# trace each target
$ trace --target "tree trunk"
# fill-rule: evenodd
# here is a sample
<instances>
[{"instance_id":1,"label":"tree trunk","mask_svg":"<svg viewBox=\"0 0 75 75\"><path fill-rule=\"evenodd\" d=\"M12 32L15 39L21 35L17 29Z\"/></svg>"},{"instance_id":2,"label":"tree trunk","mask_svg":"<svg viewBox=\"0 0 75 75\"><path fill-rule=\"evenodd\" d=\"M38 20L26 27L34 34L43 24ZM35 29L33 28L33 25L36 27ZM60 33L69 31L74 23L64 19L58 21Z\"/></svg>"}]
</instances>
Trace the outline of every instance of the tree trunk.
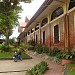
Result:
<instances>
[{"instance_id":1,"label":"tree trunk","mask_svg":"<svg viewBox=\"0 0 75 75\"><path fill-rule=\"evenodd\" d=\"M9 31L7 31L6 40L6 44L5 42L6 46L9 46Z\"/></svg>"}]
</instances>

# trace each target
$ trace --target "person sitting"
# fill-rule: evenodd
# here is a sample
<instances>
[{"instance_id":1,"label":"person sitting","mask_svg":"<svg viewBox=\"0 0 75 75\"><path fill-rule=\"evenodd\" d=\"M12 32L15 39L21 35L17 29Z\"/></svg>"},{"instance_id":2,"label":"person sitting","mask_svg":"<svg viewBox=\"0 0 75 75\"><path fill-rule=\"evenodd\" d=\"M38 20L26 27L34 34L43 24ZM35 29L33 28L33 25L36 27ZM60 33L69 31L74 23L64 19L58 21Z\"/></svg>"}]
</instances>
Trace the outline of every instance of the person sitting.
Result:
<instances>
[{"instance_id":1,"label":"person sitting","mask_svg":"<svg viewBox=\"0 0 75 75\"><path fill-rule=\"evenodd\" d=\"M17 57L17 51L15 51L14 50L13 59Z\"/></svg>"},{"instance_id":2,"label":"person sitting","mask_svg":"<svg viewBox=\"0 0 75 75\"><path fill-rule=\"evenodd\" d=\"M22 51L21 50L17 52L17 56L19 60L22 60Z\"/></svg>"}]
</instances>

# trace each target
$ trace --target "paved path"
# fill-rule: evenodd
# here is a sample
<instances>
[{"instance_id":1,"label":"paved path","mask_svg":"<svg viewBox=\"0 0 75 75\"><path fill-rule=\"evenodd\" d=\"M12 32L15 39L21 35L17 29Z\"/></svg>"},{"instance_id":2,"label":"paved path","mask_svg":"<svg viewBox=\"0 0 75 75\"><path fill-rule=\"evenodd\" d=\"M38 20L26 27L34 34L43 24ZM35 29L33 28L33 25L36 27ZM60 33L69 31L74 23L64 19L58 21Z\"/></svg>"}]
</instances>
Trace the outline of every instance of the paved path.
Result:
<instances>
[{"instance_id":1,"label":"paved path","mask_svg":"<svg viewBox=\"0 0 75 75\"><path fill-rule=\"evenodd\" d=\"M39 63L38 59L37 61L34 61L34 59L30 59L28 60L23 60L19 62L15 62L12 60L0 60L0 68L0 75L25 75L25 72L27 71L24 71L33 67L33 66ZM23 71L21 72L16 72L17 71ZM15 72L11 72L11 71L15 71ZM3 73L1 73L1 72L5 72Z\"/></svg>"},{"instance_id":2,"label":"paved path","mask_svg":"<svg viewBox=\"0 0 75 75\"><path fill-rule=\"evenodd\" d=\"M62 64L59 64L52 62L49 60L43 58L42 56L42 59L40 55L33 55L33 53L32 52L28 53L35 59L35 61L39 60L37 61L42 60L43 60L47 62L49 67L49 70L47 71L46 72L44 75L63 75L63 66L60 65Z\"/></svg>"},{"instance_id":3,"label":"paved path","mask_svg":"<svg viewBox=\"0 0 75 75\"><path fill-rule=\"evenodd\" d=\"M49 70L47 71L46 72L44 75L62 75L62 66L55 63L51 62L50 61L40 57L39 55L35 55L37 56L33 55L33 53L32 52L28 52L29 55L31 55L33 59L24 60L17 62L12 61L14 60L0 60L0 72L6 72L8 73L0 73L0 75L25 75L25 72L27 71L24 71L30 69L31 68L35 65L39 63L43 60L47 61L47 62L49 65ZM21 72L11 72L12 71L23 71ZM9 70L10 72L8 72Z\"/></svg>"}]
</instances>

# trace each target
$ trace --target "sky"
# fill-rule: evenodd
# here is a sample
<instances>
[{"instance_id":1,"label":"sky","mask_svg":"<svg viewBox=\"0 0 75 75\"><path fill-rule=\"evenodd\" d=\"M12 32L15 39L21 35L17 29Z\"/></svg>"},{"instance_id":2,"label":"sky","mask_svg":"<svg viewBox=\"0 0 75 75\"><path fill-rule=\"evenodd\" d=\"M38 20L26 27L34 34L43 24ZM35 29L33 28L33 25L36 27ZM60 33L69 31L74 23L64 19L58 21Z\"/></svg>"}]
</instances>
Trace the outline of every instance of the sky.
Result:
<instances>
[{"instance_id":1,"label":"sky","mask_svg":"<svg viewBox=\"0 0 75 75\"><path fill-rule=\"evenodd\" d=\"M22 13L19 14L21 18L20 20L19 18L19 22L24 22L25 21L25 17L28 16L33 16L42 4L45 0L34 0L30 3L25 3L21 2L20 4L22 5L22 9L23 9ZM19 33L18 32L18 27L17 27L13 29L13 33L10 37L10 38L14 37L18 37Z\"/></svg>"}]
</instances>

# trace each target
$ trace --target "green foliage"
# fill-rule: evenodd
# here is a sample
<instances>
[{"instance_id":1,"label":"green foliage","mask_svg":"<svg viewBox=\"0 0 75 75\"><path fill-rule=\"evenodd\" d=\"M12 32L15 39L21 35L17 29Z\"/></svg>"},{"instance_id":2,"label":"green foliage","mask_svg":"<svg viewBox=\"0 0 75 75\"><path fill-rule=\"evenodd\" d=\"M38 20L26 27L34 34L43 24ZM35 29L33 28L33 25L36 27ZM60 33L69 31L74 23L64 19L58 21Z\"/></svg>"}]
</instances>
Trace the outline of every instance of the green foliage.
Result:
<instances>
[{"instance_id":1,"label":"green foliage","mask_svg":"<svg viewBox=\"0 0 75 75\"><path fill-rule=\"evenodd\" d=\"M22 8L21 8L21 6L17 6L17 4L15 5L15 7L14 7L14 4L13 5L11 5L12 2L11 1L9 2L9 0L3 0L3 2L0 2L0 31L6 37L6 41L5 42L6 42L6 45L9 45L9 36L12 34L12 30L17 25L20 23L18 22L19 16L18 14L19 11L21 11ZM13 7L14 7L14 8Z\"/></svg>"},{"instance_id":2,"label":"green foliage","mask_svg":"<svg viewBox=\"0 0 75 75\"><path fill-rule=\"evenodd\" d=\"M0 59L5 59L10 58L8 59L12 58L12 52L0 52Z\"/></svg>"},{"instance_id":3,"label":"green foliage","mask_svg":"<svg viewBox=\"0 0 75 75\"><path fill-rule=\"evenodd\" d=\"M27 50L30 48L30 45L27 44L26 43L24 47L26 51Z\"/></svg>"},{"instance_id":4,"label":"green foliage","mask_svg":"<svg viewBox=\"0 0 75 75\"><path fill-rule=\"evenodd\" d=\"M49 53L49 48L47 46L43 45L43 53Z\"/></svg>"},{"instance_id":5,"label":"green foliage","mask_svg":"<svg viewBox=\"0 0 75 75\"><path fill-rule=\"evenodd\" d=\"M12 29L19 24L18 19L20 19L20 16L17 14L20 13L22 10L22 6L20 4L21 1L30 3L32 1L30 0L4 0L0 1L0 31L6 38L6 44L9 45L9 36L12 35Z\"/></svg>"},{"instance_id":6,"label":"green foliage","mask_svg":"<svg viewBox=\"0 0 75 75\"><path fill-rule=\"evenodd\" d=\"M56 56L58 59L59 60L63 59L62 58L62 51L61 51L57 53Z\"/></svg>"},{"instance_id":7,"label":"green foliage","mask_svg":"<svg viewBox=\"0 0 75 75\"><path fill-rule=\"evenodd\" d=\"M75 58L75 54L74 54L70 51L65 51L67 50L63 51L65 50L61 51L57 54L57 58L62 59L66 59L66 60L70 59L74 59Z\"/></svg>"},{"instance_id":8,"label":"green foliage","mask_svg":"<svg viewBox=\"0 0 75 75\"><path fill-rule=\"evenodd\" d=\"M30 46L24 43L22 43L18 46L19 50L28 50L29 47Z\"/></svg>"},{"instance_id":9,"label":"green foliage","mask_svg":"<svg viewBox=\"0 0 75 75\"><path fill-rule=\"evenodd\" d=\"M43 75L46 70L48 69L48 65L47 62L43 61L42 62L33 67L32 69L27 71L25 75Z\"/></svg>"},{"instance_id":10,"label":"green foliage","mask_svg":"<svg viewBox=\"0 0 75 75\"><path fill-rule=\"evenodd\" d=\"M29 47L28 50L34 50L35 44L36 43L32 40L29 40L28 43Z\"/></svg>"},{"instance_id":11,"label":"green foliage","mask_svg":"<svg viewBox=\"0 0 75 75\"><path fill-rule=\"evenodd\" d=\"M11 52L0 52L0 59L12 59L13 55L13 53ZM25 59L31 59L31 57L25 53L22 53L22 58Z\"/></svg>"},{"instance_id":12,"label":"green foliage","mask_svg":"<svg viewBox=\"0 0 75 75\"><path fill-rule=\"evenodd\" d=\"M35 47L35 51L40 54L43 53L49 53L49 48L45 45L37 44Z\"/></svg>"},{"instance_id":13,"label":"green foliage","mask_svg":"<svg viewBox=\"0 0 75 75\"><path fill-rule=\"evenodd\" d=\"M29 45L34 46L35 44L36 43L32 40L29 40L28 43Z\"/></svg>"},{"instance_id":14,"label":"green foliage","mask_svg":"<svg viewBox=\"0 0 75 75\"><path fill-rule=\"evenodd\" d=\"M10 46L11 45L15 45L16 41L15 42L15 38L11 38L13 39L9 39Z\"/></svg>"},{"instance_id":15,"label":"green foliage","mask_svg":"<svg viewBox=\"0 0 75 75\"><path fill-rule=\"evenodd\" d=\"M28 50L30 50L34 51L34 46L29 46Z\"/></svg>"},{"instance_id":16,"label":"green foliage","mask_svg":"<svg viewBox=\"0 0 75 75\"><path fill-rule=\"evenodd\" d=\"M56 53L60 53L59 52L58 48L54 47L52 51L51 49L48 54L50 56L56 56L58 54Z\"/></svg>"},{"instance_id":17,"label":"green foliage","mask_svg":"<svg viewBox=\"0 0 75 75\"><path fill-rule=\"evenodd\" d=\"M19 45L19 49L22 50L23 50L25 45L26 44L22 43Z\"/></svg>"},{"instance_id":18,"label":"green foliage","mask_svg":"<svg viewBox=\"0 0 75 75\"><path fill-rule=\"evenodd\" d=\"M70 52L65 51L63 52L62 53L62 59L73 59L73 54Z\"/></svg>"},{"instance_id":19,"label":"green foliage","mask_svg":"<svg viewBox=\"0 0 75 75\"><path fill-rule=\"evenodd\" d=\"M7 46L3 44L0 44L0 50L6 52L11 51L11 46Z\"/></svg>"},{"instance_id":20,"label":"green foliage","mask_svg":"<svg viewBox=\"0 0 75 75\"><path fill-rule=\"evenodd\" d=\"M68 75L75 75L75 62L71 62L73 63L68 63L67 65L67 69Z\"/></svg>"},{"instance_id":21,"label":"green foliage","mask_svg":"<svg viewBox=\"0 0 75 75\"><path fill-rule=\"evenodd\" d=\"M35 47L35 51L40 54L43 52L43 46L39 44L38 43Z\"/></svg>"},{"instance_id":22,"label":"green foliage","mask_svg":"<svg viewBox=\"0 0 75 75\"><path fill-rule=\"evenodd\" d=\"M28 50L30 46L24 43L19 44L21 45L15 46L15 47L13 51L20 51L20 50L24 51Z\"/></svg>"},{"instance_id":23,"label":"green foliage","mask_svg":"<svg viewBox=\"0 0 75 75\"><path fill-rule=\"evenodd\" d=\"M71 52L73 56L74 61L75 59L75 47L73 47L71 51Z\"/></svg>"}]
</instances>

